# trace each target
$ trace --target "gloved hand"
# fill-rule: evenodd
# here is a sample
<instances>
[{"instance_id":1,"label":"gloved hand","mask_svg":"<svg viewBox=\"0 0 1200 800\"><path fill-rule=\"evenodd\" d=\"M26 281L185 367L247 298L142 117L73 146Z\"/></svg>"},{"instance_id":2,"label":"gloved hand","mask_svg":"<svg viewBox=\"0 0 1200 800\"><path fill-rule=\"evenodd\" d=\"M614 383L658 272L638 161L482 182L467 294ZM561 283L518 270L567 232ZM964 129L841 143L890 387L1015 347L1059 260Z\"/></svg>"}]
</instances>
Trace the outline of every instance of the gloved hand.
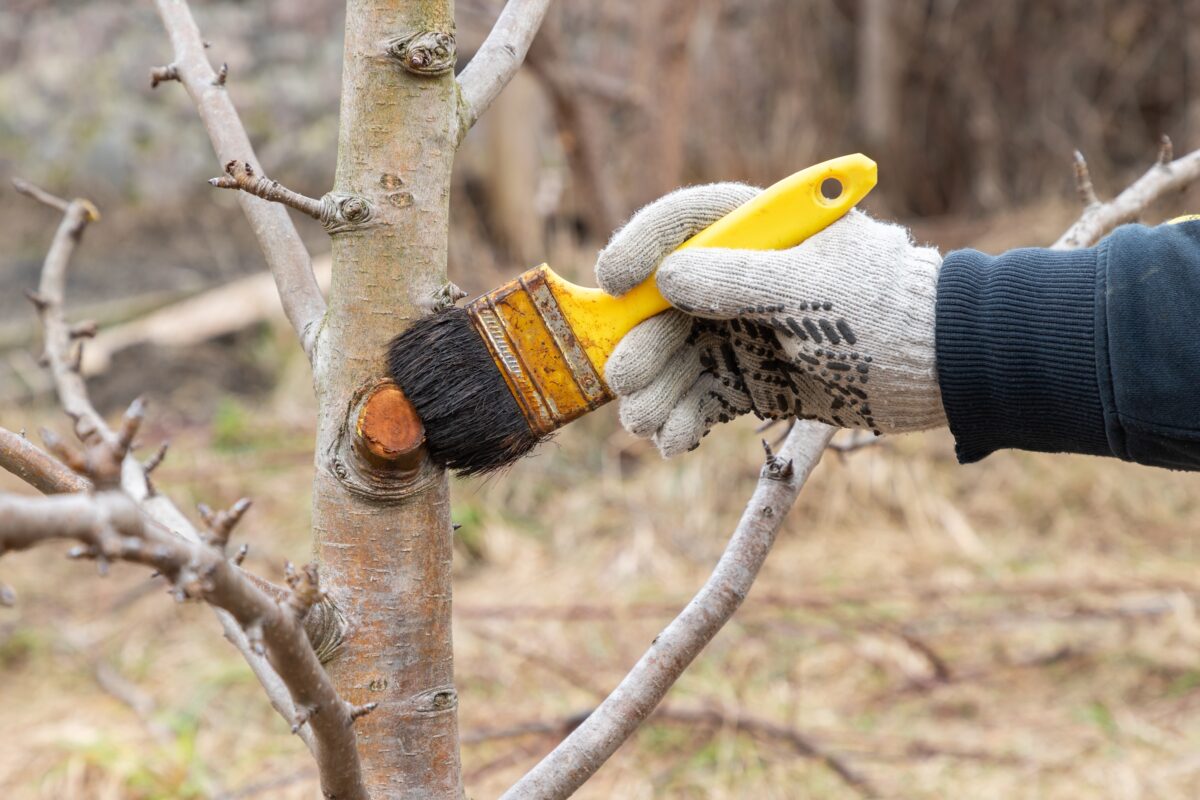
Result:
<instances>
[{"instance_id":1,"label":"gloved hand","mask_svg":"<svg viewBox=\"0 0 1200 800\"><path fill-rule=\"evenodd\" d=\"M634 435L652 439L665 457L695 448L711 426L749 412L770 419L797 417L883 433L920 430L946 425L935 369L935 293L941 258L936 249L914 246L906 229L874 220L857 209L796 247L781 252L695 248L672 253L686 239L758 194L760 190L743 184L725 183L681 189L650 204L629 220L599 255L595 271L601 288L616 296L629 290L657 268L658 289L677 310L666 311L636 326L617 346L605 368L605 379L619 399L621 423Z\"/></svg>"}]
</instances>

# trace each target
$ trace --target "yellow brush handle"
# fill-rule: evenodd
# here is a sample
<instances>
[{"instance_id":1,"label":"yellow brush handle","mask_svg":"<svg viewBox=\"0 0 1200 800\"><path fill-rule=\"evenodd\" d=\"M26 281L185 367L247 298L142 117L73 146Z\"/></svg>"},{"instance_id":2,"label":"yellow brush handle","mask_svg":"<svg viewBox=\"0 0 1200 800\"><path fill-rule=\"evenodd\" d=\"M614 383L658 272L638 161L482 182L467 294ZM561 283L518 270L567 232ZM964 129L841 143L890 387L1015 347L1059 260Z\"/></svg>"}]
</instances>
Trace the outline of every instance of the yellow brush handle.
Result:
<instances>
[{"instance_id":1,"label":"yellow brush handle","mask_svg":"<svg viewBox=\"0 0 1200 800\"><path fill-rule=\"evenodd\" d=\"M817 164L783 179L691 238L680 247L713 247L762 250L791 248L842 217L874 187L878 176L875 162L861 154L851 154ZM600 373L617 343L637 324L671 307L659 292L654 274L621 297L612 297L599 289L576 286L551 273L547 277L554 295L580 343Z\"/></svg>"}]
</instances>

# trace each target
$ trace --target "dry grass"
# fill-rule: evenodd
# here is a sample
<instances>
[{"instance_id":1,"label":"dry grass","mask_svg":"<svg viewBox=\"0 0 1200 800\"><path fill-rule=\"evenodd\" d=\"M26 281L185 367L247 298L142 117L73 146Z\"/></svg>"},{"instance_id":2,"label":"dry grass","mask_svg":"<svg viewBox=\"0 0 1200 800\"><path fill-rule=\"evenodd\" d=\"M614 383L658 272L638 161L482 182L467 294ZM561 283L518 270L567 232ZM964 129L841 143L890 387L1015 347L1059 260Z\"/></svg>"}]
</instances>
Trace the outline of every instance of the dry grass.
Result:
<instances>
[{"instance_id":1,"label":"dry grass","mask_svg":"<svg viewBox=\"0 0 1200 800\"><path fill-rule=\"evenodd\" d=\"M1200 789L1200 726L1190 712L1200 699L1192 576L1199 560L1191 525L1198 504L1193 477L1092 459L1003 454L971 468L954 465L948 436L904 437L842 457L830 454L806 490L746 607L672 692L671 709L715 713L725 724L691 724L667 717L646 727L582 792L583 797L855 797L823 763L799 755L789 740L737 722L751 718L796 731L843 759L891 797L1194 797ZM705 577L754 482L761 452L750 420L720 430L698 452L670 464L614 428L611 412L581 422L504 477L458 485L457 645L465 766L471 797L492 797L552 744L557 733L511 731L527 723L558 723L594 705ZM1 615L0 794L13 798L313 797L315 784L300 745L275 717L203 608L175 605L138 571L122 568L105 580L49 551L11 555L0 567L22 596L18 608ZM311 456L301 392L283 391L258 407L225 404L212 428L179 430L159 482L181 501L228 502L247 492L257 499L245 530L253 566L277 578L282 560L305 558ZM141 693L141 714L97 679L120 674Z\"/></svg>"}]
</instances>

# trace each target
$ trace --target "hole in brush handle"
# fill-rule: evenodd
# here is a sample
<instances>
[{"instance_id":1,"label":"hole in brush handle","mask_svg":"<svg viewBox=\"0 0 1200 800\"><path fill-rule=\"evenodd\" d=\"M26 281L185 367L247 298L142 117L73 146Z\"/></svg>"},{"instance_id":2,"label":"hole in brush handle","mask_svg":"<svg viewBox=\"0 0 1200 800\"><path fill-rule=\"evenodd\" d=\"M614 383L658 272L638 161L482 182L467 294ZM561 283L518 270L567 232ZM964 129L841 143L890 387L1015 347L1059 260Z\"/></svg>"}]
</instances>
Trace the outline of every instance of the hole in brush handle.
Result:
<instances>
[{"instance_id":1,"label":"hole in brush handle","mask_svg":"<svg viewBox=\"0 0 1200 800\"><path fill-rule=\"evenodd\" d=\"M837 177L830 177L821 182L820 190L822 195L826 200L833 201L838 199L841 195L843 191L843 184Z\"/></svg>"}]
</instances>

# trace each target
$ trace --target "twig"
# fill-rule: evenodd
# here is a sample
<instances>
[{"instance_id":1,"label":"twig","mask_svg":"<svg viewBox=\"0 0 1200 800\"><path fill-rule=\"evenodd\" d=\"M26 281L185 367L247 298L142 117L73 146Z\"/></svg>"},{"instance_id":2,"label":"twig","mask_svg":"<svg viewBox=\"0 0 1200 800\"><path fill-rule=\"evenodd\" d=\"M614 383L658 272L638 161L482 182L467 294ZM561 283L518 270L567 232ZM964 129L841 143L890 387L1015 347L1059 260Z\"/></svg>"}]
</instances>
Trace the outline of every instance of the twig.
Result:
<instances>
[{"instance_id":1,"label":"twig","mask_svg":"<svg viewBox=\"0 0 1200 800\"><path fill-rule=\"evenodd\" d=\"M236 159L225 164L226 176L209 179L210 185L218 188L240 190L268 201L282 204L300 211L320 221L325 222L324 206L321 200L306 196L286 188L276 181L256 173L251 164Z\"/></svg>"},{"instance_id":2,"label":"twig","mask_svg":"<svg viewBox=\"0 0 1200 800\"><path fill-rule=\"evenodd\" d=\"M208 134L219 162L225 164L235 159L258 160L219 73L214 71L204 51L205 46L186 0L154 0L172 44L175 56L172 66L192 99ZM273 275L284 311L310 360L326 305L313 273L311 258L285 209L241 191L238 201L255 234Z\"/></svg>"},{"instance_id":3,"label":"twig","mask_svg":"<svg viewBox=\"0 0 1200 800\"><path fill-rule=\"evenodd\" d=\"M461 91L461 101L459 111L459 137L460 141L512 78L522 63L550 5L550 0L508 0L487 38L458 78Z\"/></svg>"},{"instance_id":4,"label":"twig","mask_svg":"<svg viewBox=\"0 0 1200 800\"><path fill-rule=\"evenodd\" d=\"M174 63L167 65L153 68L150 73L152 89L156 88L160 83L180 80L178 68Z\"/></svg>"},{"instance_id":5,"label":"twig","mask_svg":"<svg viewBox=\"0 0 1200 800\"><path fill-rule=\"evenodd\" d=\"M79 343L73 344L70 327L66 320L63 305L67 269L72 255L88 223L99 218L99 213L89 201L80 198L67 202L23 181L14 181L14 186L22 193L64 213L45 258L37 291L27 294L42 320L45 353L62 407L75 423L75 432L83 442L90 442L107 431L107 427L88 401L85 382L78 368Z\"/></svg>"},{"instance_id":6,"label":"twig","mask_svg":"<svg viewBox=\"0 0 1200 800\"><path fill-rule=\"evenodd\" d=\"M16 191L32 198L61 212L66 213L70 206L69 202L52 194L29 182L19 178L13 178L12 183Z\"/></svg>"},{"instance_id":7,"label":"twig","mask_svg":"<svg viewBox=\"0 0 1200 800\"><path fill-rule=\"evenodd\" d=\"M1085 160L1079 152L1074 155L1078 188L1086 206L1080 218L1052 245L1052 249L1073 249L1091 246L1120 224L1134 219L1156 200L1170 192L1182 189L1200 177L1200 149L1171 161L1172 148L1165 136L1158 160L1149 170L1108 203L1099 202L1095 194Z\"/></svg>"},{"instance_id":8,"label":"twig","mask_svg":"<svg viewBox=\"0 0 1200 800\"><path fill-rule=\"evenodd\" d=\"M769 455L756 488L726 550L706 583L683 611L664 630L620 684L576 730L502 796L505 800L566 798L579 788L616 750L651 713L684 670L734 613L748 592L771 547L781 523L834 433L834 428L810 422L797 422L778 455Z\"/></svg>"}]
</instances>

